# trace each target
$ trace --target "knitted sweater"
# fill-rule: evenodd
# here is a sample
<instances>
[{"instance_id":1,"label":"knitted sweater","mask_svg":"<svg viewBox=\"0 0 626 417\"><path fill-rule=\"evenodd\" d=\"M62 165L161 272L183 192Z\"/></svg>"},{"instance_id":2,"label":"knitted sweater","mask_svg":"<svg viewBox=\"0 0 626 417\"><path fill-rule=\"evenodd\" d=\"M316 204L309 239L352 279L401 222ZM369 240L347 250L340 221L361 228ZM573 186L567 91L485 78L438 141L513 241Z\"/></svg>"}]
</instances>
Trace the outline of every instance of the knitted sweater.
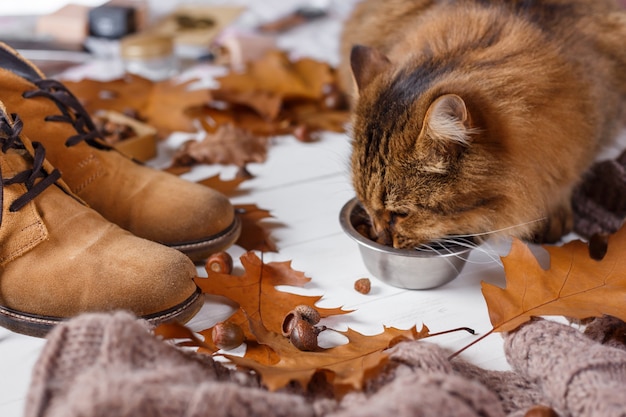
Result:
<instances>
[{"instance_id":1,"label":"knitted sweater","mask_svg":"<svg viewBox=\"0 0 626 417\"><path fill-rule=\"evenodd\" d=\"M25 417L124 416L213 417L274 416L306 417L389 416L400 417L431 416L484 417L509 416L626 416L626 324L610 317L597 318L587 326L584 334L576 328L547 320L534 320L511 333L504 335L505 353L513 371L485 371L458 358L448 361L449 352L427 341L402 342L390 350L390 362L384 371L369 382L363 391L353 392L341 398L290 389L273 392L264 389L253 374L232 370L207 356L184 351L154 337L145 323L124 312L112 314L89 314L78 317L56 327L51 333L34 370L25 413Z\"/></svg>"}]
</instances>

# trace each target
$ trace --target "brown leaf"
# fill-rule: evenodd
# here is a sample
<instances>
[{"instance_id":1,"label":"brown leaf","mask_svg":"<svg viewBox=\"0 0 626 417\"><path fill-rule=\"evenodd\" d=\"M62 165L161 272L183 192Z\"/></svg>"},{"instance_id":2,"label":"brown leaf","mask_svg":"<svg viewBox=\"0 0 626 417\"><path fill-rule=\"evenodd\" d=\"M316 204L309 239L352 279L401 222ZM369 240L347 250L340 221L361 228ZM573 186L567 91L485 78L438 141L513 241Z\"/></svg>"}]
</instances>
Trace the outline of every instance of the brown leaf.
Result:
<instances>
[{"instance_id":1,"label":"brown leaf","mask_svg":"<svg viewBox=\"0 0 626 417\"><path fill-rule=\"evenodd\" d=\"M78 98L89 113L93 115L99 110L111 110L123 113L130 110L138 112L141 114L147 105L153 85L153 81L131 74L127 74L120 78L109 81L101 81L86 79L77 82L67 81L63 82L66 87Z\"/></svg>"},{"instance_id":2,"label":"brown leaf","mask_svg":"<svg viewBox=\"0 0 626 417\"><path fill-rule=\"evenodd\" d=\"M239 216L242 224L242 232L236 244L247 250L258 250L262 252L278 252L276 245L270 237L267 229L260 221L272 217L268 210L262 209L253 204L241 204L235 205L235 209Z\"/></svg>"},{"instance_id":3,"label":"brown leaf","mask_svg":"<svg viewBox=\"0 0 626 417\"><path fill-rule=\"evenodd\" d=\"M197 80L193 79L180 83L173 79L156 82L131 74L127 74L120 78L109 81L99 81L87 79L76 82L67 81L63 82L81 101L88 112L93 115L99 110L112 110L120 112L131 112L139 114L140 118L158 130L160 136L164 137L175 131L194 132L198 130L194 123L194 116L198 113L191 110L195 108L202 107L212 99L208 89L196 89L191 87Z\"/></svg>"},{"instance_id":4,"label":"brown leaf","mask_svg":"<svg viewBox=\"0 0 626 417\"><path fill-rule=\"evenodd\" d=\"M166 80L154 83L145 107L140 111L149 123L158 129L160 135L164 137L175 131L190 132L194 132L198 130L196 126L194 126L192 118L188 117L187 109L197 107L201 107L211 100L211 97L208 89L193 89L189 87L198 80L193 79L182 83L177 82L173 79Z\"/></svg>"},{"instance_id":5,"label":"brown leaf","mask_svg":"<svg viewBox=\"0 0 626 417\"><path fill-rule=\"evenodd\" d=\"M223 194L227 196L233 196L240 184L248 179L244 177L237 177L230 180L222 180L218 174L204 179L197 182Z\"/></svg>"},{"instance_id":6,"label":"brown leaf","mask_svg":"<svg viewBox=\"0 0 626 417\"><path fill-rule=\"evenodd\" d=\"M349 111L341 109L327 109L323 108L317 103L312 103L295 103L286 108L284 114L294 125L304 125L313 131L321 131L344 132L346 124L348 123L350 114Z\"/></svg>"},{"instance_id":7,"label":"brown leaf","mask_svg":"<svg viewBox=\"0 0 626 417\"><path fill-rule=\"evenodd\" d=\"M208 269L208 279L196 278L196 283L205 293L224 296L237 303L249 320L261 323L270 331L280 334L283 319L288 312L292 310L294 306L304 304L312 306L321 299L321 296L304 296L277 290L275 286L284 285L295 287L302 287L311 280L302 273L291 269L291 262L273 262L265 264L252 252L247 252L240 259L245 271L243 275L239 276L216 273ZM322 317L334 314L346 313L340 309L324 309L316 308Z\"/></svg>"},{"instance_id":8,"label":"brown leaf","mask_svg":"<svg viewBox=\"0 0 626 417\"><path fill-rule=\"evenodd\" d=\"M195 333L185 326L176 322L172 322L168 323L160 323L153 331L154 334L165 339L179 339L183 341L177 343L178 346L191 346L198 347L206 352L215 352L219 349L213 345L209 339L201 340Z\"/></svg>"},{"instance_id":9,"label":"brown leaf","mask_svg":"<svg viewBox=\"0 0 626 417\"><path fill-rule=\"evenodd\" d=\"M368 374L373 373L387 363L386 349L392 346L399 340L416 340L430 336L428 328L424 326L419 332L416 327L406 330L386 327L383 333L373 336L366 336L349 329L345 332L339 332L348 338L349 343L317 352L304 352L297 349L285 338L278 334L267 332L263 335L261 343L269 345L274 349L280 358L278 362L271 364L267 364L251 359L247 355L242 358L229 355L225 356L239 366L255 370L261 377L262 383L271 391L282 388L293 381L298 382L302 387L306 387L314 375L319 372L325 372L331 375L327 378L332 384L338 394L351 390L361 389Z\"/></svg>"},{"instance_id":10,"label":"brown leaf","mask_svg":"<svg viewBox=\"0 0 626 417\"><path fill-rule=\"evenodd\" d=\"M208 106L200 110L201 115L198 117L203 128L208 132L216 132L222 125L231 124L246 130L255 135L262 136L272 136L290 133L291 125L290 121L281 116L274 120L270 120L263 117L249 107L238 105L233 105L223 109L218 109Z\"/></svg>"},{"instance_id":11,"label":"brown leaf","mask_svg":"<svg viewBox=\"0 0 626 417\"><path fill-rule=\"evenodd\" d=\"M483 283L482 291L487 303L491 322L495 331L501 332L514 330L534 316L563 316L579 319L601 316L605 314L626 320L626 306L623 301L626 297L626 227L609 238L607 254L602 261L596 261L589 257L587 245L581 241L573 241L560 247L548 246L544 247L550 255L550 269L543 270L526 244L514 239L511 251L503 260L507 283L505 290L490 284Z\"/></svg>"},{"instance_id":12,"label":"brown leaf","mask_svg":"<svg viewBox=\"0 0 626 417\"><path fill-rule=\"evenodd\" d=\"M244 271L242 275L235 275L216 273L208 269L208 278L196 278L195 281L204 293L223 296L238 304L239 310L227 320L245 327L247 349L244 357L224 355L238 366L254 370L260 375L262 383L270 390L277 390L295 381L305 388L316 374L324 375L328 383L333 386L338 396L348 390L360 389L368 377L387 363L386 349L403 340L417 340L429 336L429 330L424 325L420 331L416 327L406 330L385 328L383 333L373 336L365 336L350 329L342 333L348 340L347 344L312 352L299 350L282 334L282 320L297 305L313 306L320 300L321 296L304 296L278 290L278 286L302 287L311 281L304 274L291 268L291 262L272 262L266 264L251 251L240 257ZM202 331L203 341L190 331L186 331L179 325L168 325L163 329L159 328L159 334L177 339L186 338L185 346L197 345L202 352L212 354L216 352L210 339L211 329ZM316 308L322 317L348 313L340 308Z\"/></svg>"},{"instance_id":13,"label":"brown leaf","mask_svg":"<svg viewBox=\"0 0 626 417\"><path fill-rule=\"evenodd\" d=\"M294 62L290 61L286 52L276 50L268 53L261 59L248 63L245 72L232 72L216 80L221 84L219 90L235 92L270 92L284 99L304 98L313 99L321 99L323 92L323 86L333 81L333 72L328 64L309 59L304 59Z\"/></svg>"},{"instance_id":14,"label":"brown leaf","mask_svg":"<svg viewBox=\"0 0 626 417\"><path fill-rule=\"evenodd\" d=\"M228 102L232 104L240 104L249 107L265 120L273 121L277 118L282 108L283 98L274 92L253 90L247 91L219 90L213 91L213 96L216 100L220 100Z\"/></svg>"},{"instance_id":15,"label":"brown leaf","mask_svg":"<svg viewBox=\"0 0 626 417\"><path fill-rule=\"evenodd\" d=\"M244 130L235 127L231 125L224 125L218 129L215 133L207 133L205 137L202 141L191 140L186 142L178 148L173 157L173 166L187 166L200 163L211 164L234 164L241 167L251 162L264 162L267 155L267 149L268 139L265 137L256 136Z\"/></svg>"}]
</instances>

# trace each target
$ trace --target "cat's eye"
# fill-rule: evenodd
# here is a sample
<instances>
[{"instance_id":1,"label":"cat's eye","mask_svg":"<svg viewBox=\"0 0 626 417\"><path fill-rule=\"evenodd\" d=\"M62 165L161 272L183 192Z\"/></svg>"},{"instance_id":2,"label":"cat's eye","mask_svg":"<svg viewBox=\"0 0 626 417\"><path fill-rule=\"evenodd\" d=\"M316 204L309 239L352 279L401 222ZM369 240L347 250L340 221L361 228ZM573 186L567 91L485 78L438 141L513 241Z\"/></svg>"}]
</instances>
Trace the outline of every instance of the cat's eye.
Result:
<instances>
[{"instance_id":1,"label":"cat's eye","mask_svg":"<svg viewBox=\"0 0 626 417\"><path fill-rule=\"evenodd\" d=\"M395 224L398 220L406 218L408 215L408 213L402 212L392 212L394 211L390 212L390 222L391 224Z\"/></svg>"}]
</instances>

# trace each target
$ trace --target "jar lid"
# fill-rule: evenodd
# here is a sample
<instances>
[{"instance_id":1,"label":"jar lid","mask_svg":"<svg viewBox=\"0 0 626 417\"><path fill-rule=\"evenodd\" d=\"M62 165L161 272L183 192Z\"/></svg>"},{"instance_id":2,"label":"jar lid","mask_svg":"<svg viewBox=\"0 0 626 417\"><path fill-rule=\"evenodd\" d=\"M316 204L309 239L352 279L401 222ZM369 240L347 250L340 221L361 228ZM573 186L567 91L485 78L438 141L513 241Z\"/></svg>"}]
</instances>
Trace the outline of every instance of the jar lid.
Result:
<instances>
[{"instance_id":1,"label":"jar lid","mask_svg":"<svg viewBox=\"0 0 626 417\"><path fill-rule=\"evenodd\" d=\"M133 59L145 59L163 57L171 55L174 50L174 44L172 39L170 36L158 35L134 35L126 37L121 41L120 49L121 57Z\"/></svg>"}]
</instances>

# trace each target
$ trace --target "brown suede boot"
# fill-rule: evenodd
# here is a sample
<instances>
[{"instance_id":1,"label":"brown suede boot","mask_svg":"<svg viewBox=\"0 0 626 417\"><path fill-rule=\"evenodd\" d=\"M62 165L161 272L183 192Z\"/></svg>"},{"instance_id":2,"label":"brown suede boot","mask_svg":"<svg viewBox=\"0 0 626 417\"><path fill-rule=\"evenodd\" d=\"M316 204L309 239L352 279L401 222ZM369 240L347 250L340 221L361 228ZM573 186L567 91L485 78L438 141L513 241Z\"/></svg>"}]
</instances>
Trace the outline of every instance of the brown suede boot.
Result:
<instances>
[{"instance_id":1,"label":"brown suede boot","mask_svg":"<svg viewBox=\"0 0 626 417\"><path fill-rule=\"evenodd\" d=\"M206 187L136 163L114 150L103 142L92 120L80 103L61 83L48 79L32 64L6 45L0 43L0 97L9 111L18 113L27 123L23 131L31 140L40 142L45 146L48 160L61 171L64 180L75 194L107 219L138 236L164 244L182 251L195 261L200 261L212 253L226 248L235 242L239 235L241 226L232 206L225 196Z\"/></svg>"},{"instance_id":2,"label":"brown suede boot","mask_svg":"<svg viewBox=\"0 0 626 417\"><path fill-rule=\"evenodd\" d=\"M40 143L28 141L21 133L22 123L18 116L9 117L0 103L0 200L2 207L0 214L0 325L15 331L35 336L42 336L60 321L83 312L108 311L123 309L156 323L175 320L186 321L202 306L202 298L193 281L196 271L194 264L181 252L136 236L106 220L99 214L82 203L60 179L60 173L46 161L44 148Z\"/></svg>"}]
</instances>

